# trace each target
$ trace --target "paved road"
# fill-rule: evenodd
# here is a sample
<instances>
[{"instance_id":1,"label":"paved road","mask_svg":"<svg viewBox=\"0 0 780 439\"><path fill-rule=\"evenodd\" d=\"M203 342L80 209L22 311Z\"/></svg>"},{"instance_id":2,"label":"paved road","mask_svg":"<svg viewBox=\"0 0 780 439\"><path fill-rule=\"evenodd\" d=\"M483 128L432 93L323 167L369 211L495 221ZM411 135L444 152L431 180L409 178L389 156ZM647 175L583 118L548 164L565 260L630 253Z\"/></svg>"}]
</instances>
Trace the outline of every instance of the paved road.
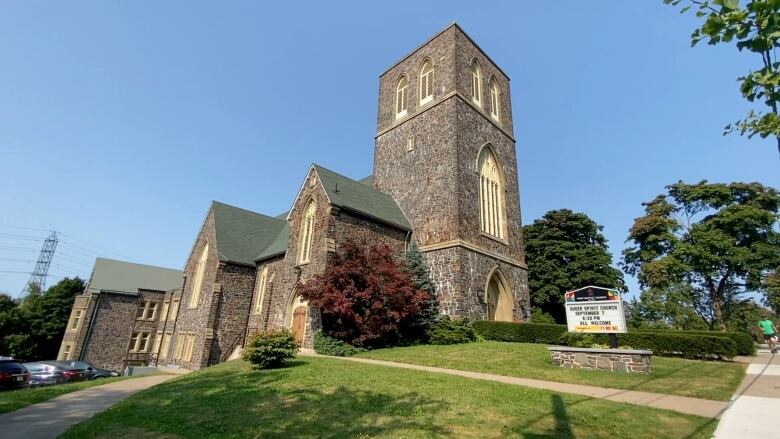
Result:
<instances>
[{"instance_id":1,"label":"paved road","mask_svg":"<svg viewBox=\"0 0 780 439\"><path fill-rule=\"evenodd\" d=\"M713 437L717 439L748 438L752 439L775 438L780 437L780 423L776 420L780 413L780 355L773 355L762 348L747 369L747 374L743 382L728 408L723 415Z\"/></svg>"},{"instance_id":2,"label":"paved road","mask_svg":"<svg viewBox=\"0 0 780 439\"><path fill-rule=\"evenodd\" d=\"M647 392L562 383L532 379L458 370L401 363L388 361L349 357L328 357L349 361L426 371L521 386L548 390L555 392L581 395L613 401L645 406L676 411L682 413L714 418L718 417L727 408L727 402Z\"/></svg>"},{"instance_id":3,"label":"paved road","mask_svg":"<svg viewBox=\"0 0 780 439\"><path fill-rule=\"evenodd\" d=\"M175 375L156 375L119 381L70 393L14 411L0 415L0 439L42 439L55 438L66 431L72 426L89 418L133 394L150 387L176 377Z\"/></svg>"}]
</instances>

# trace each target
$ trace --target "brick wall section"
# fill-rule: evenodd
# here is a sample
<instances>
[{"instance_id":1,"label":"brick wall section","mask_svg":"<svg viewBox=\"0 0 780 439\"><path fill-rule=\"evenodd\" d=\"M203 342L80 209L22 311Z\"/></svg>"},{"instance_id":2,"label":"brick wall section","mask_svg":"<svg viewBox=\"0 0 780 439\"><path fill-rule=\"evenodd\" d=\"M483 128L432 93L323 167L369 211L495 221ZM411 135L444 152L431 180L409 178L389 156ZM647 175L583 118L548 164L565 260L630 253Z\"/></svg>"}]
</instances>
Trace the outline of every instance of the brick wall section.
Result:
<instances>
[{"instance_id":1,"label":"brick wall section","mask_svg":"<svg viewBox=\"0 0 780 439\"><path fill-rule=\"evenodd\" d=\"M206 338L209 322L209 318L212 312L213 293L219 269L219 261L215 250L216 240L213 211L210 210L194 243L193 248L184 268L186 278L181 297L181 304L171 343L171 353L174 353L176 344L184 339L179 340L179 333L195 333L195 339L191 361L175 360L171 358L170 363L189 369L195 370L204 367L208 364L210 353ZM193 309L189 307L198 259L207 240L209 244L209 250L201 290L199 305Z\"/></svg>"},{"instance_id":2,"label":"brick wall section","mask_svg":"<svg viewBox=\"0 0 780 439\"><path fill-rule=\"evenodd\" d=\"M82 294L75 297L71 312L59 351L58 358L59 360L66 344L71 344L70 357L74 359L78 358L84 343L85 338L92 318L92 313L94 309L94 300L93 296L86 294ZM82 317L81 322L76 329L71 329L71 323L76 310L82 310Z\"/></svg>"},{"instance_id":3,"label":"brick wall section","mask_svg":"<svg viewBox=\"0 0 780 439\"><path fill-rule=\"evenodd\" d=\"M138 304L138 296L132 295L105 293L101 293L97 299L97 311L92 322L90 331L86 341L81 359L89 362L98 367L121 370L127 351L132 331L135 324Z\"/></svg>"},{"instance_id":4,"label":"brick wall section","mask_svg":"<svg viewBox=\"0 0 780 439\"><path fill-rule=\"evenodd\" d=\"M230 355L236 346L242 346L247 326L255 280L256 267L230 264L223 264L218 273L218 282L221 287L218 305L213 320L214 337L211 343L209 365L217 364Z\"/></svg>"}]
</instances>

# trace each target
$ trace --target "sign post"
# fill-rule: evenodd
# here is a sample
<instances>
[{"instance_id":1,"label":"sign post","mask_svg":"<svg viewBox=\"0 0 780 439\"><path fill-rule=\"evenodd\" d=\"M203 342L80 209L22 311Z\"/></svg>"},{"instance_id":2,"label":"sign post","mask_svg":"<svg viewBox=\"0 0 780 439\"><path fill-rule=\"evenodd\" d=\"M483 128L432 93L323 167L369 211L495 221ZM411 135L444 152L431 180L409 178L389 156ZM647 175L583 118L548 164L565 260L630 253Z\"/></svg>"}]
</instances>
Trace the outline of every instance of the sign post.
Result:
<instances>
[{"instance_id":1,"label":"sign post","mask_svg":"<svg viewBox=\"0 0 780 439\"><path fill-rule=\"evenodd\" d=\"M626 332L626 325L622 299L618 290L593 286L588 286L565 293L565 305L568 328L569 332L590 333L608 333L612 349L617 347L617 338L615 334Z\"/></svg>"}]
</instances>

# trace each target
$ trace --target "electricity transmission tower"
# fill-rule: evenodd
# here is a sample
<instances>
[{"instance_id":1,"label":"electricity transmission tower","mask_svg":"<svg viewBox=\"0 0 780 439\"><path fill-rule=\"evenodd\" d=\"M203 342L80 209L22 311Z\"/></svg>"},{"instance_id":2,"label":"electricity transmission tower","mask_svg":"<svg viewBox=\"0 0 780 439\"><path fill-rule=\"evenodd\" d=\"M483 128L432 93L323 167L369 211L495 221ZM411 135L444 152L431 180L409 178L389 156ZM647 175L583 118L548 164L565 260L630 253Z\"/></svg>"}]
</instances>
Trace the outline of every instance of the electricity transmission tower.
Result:
<instances>
[{"instance_id":1,"label":"electricity transmission tower","mask_svg":"<svg viewBox=\"0 0 780 439\"><path fill-rule=\"evenodd\" d=\"M42 292L45 291L45 285L49 267L58 243L58 236L56 231L52 231L50 235L45 240L42 247L34 270L28 282L25 286L21 294L22 298L26 297L35 286Z\"/></svg>"}]
</instances>

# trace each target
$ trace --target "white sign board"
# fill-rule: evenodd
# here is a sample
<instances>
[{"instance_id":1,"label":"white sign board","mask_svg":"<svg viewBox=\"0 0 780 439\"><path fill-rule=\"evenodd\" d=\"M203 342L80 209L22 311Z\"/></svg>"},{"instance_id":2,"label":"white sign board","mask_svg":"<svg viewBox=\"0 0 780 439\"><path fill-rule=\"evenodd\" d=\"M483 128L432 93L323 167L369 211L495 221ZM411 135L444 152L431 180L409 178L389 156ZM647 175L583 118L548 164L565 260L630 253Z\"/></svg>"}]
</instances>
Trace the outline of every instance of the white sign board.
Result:
<instances>
[{"instance_id":1,"label":"white sign board","mask_svg":"<svg viewBox=\"0 0 780 439\"><path fill-rule=\"evenodd\" d=\"M613 289L589 286L565 293L565 305L568 328L569 332L592 333L626 333L625 317L622 300L618 291Z\"/></svg>"}]
</instances>

